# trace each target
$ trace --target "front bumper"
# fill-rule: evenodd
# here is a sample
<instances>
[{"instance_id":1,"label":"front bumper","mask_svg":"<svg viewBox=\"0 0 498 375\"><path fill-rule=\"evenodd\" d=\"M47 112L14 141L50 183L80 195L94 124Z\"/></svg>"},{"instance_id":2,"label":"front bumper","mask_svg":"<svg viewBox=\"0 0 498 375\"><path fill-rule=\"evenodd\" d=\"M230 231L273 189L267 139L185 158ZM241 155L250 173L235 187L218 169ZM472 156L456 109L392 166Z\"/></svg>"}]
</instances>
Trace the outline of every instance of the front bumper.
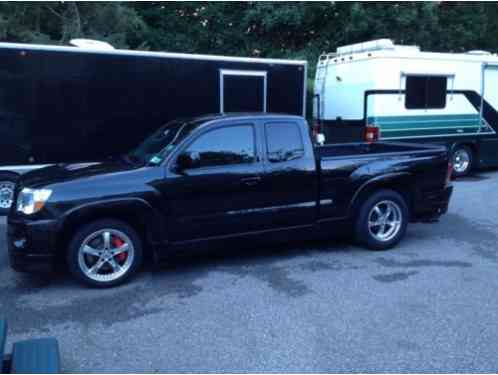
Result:
<instances>
[{"instance_id":1,"label":"front bumper","mask_svg":"<svg viewBox=\"0 0 498 375\"><path fill-rule=\"evenodd\" d=\"M50 271L54 268L56 251L55 234L56 223L52 220L43 220L31 221L24 219L12 219L9 217L7 223L7 241L9 258L11 266L14 270L21 272L45 272Z\"/></svg>"},{"instance_id":2,"label":"front bumper","mask_svg":"<svg viewBox=\"0 0 498 375\"><path fill-rule=\"evenodd\" d=\"M421 196L415 204L414 210L414 214L413 221L429 221L434 220L448 211L449 202L453 191L453 185L448 185L443 189L437 191L427 192Z\"/></svg>"}]
</instances>

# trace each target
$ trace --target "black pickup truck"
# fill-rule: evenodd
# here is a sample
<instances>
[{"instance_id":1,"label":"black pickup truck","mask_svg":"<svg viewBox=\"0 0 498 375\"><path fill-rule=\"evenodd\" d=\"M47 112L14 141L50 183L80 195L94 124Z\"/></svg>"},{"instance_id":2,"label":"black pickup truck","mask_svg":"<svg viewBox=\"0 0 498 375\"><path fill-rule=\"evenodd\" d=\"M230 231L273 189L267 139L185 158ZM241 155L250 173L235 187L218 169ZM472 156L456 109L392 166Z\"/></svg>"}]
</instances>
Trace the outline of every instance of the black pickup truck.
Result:
<instances>
[{"instance_id":1,"label":"black pickup truck","mask_svg":"<svg viewBox=\"0 0 498 375\"><path fill-rule=\"evenodd\" d=\"M146 254L156 261L176 251L182 252L201 244L227 245L229 240L288 240L316 235L352 234L359 243L376 250L391 248L401 240L409 221L433 220L446 212L452 189L450 182L451 167L445 147L396 143L357 143L314 147L306 120L295 116L268 114L224 114L173 121L160 129L129 154L105 162L57 165L27 173L18 182L15 193L15 202L8 216L8 246L12 268L21 271L38 270L59 263L65 264L76 278L89 285L104 287L121 283L138 269ZM118 134L108 142L120 142Z\"/></svg>"}]
</instances>

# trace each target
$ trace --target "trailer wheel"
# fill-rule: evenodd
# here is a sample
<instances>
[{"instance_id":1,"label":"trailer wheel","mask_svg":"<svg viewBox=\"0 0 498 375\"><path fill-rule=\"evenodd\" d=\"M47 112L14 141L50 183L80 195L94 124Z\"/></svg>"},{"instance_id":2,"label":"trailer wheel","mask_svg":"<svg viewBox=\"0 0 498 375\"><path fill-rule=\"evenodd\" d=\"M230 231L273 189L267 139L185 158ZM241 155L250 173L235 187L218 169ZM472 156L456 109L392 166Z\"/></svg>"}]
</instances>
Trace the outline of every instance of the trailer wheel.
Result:
<instances>
[{"instance_id":1,"label":"trailer wheel","mask_svg":"<svg viewBox=\"0 0 498 375\"><path fill-rule=\"evenodd\" d=\"M388 249L396 245L402 238L405 234L409 216L409 210L404 198L398 193L394 191L385 189L377 191L362 203L358 211L355 226L356 238L358 242L372 250L383 250Z\"/></svg>"},{"instance_id":2,"label":"trailer wheel","mask_svg":"<svg viewBox=\"0 0 498 375\"><path fill-rule=\"evenodd\" d=\"M462 177L468 175L472 168L473 160L473 152L468 146L462 145L454 147L452 155L453 175L456 177Z\"/></svg>"},{"instance_id":3,"label":"trailer wheel","mask_svg":"<svg viewBox=\"0 0 498 375\"><path fill-rule=\"evenodd\" d=\"M9 212L10 208L13 203L15 186L17 178L17 176L13 174L0 174L0 214L1 216L5 215Z\"/></svg>"}]
</instances>

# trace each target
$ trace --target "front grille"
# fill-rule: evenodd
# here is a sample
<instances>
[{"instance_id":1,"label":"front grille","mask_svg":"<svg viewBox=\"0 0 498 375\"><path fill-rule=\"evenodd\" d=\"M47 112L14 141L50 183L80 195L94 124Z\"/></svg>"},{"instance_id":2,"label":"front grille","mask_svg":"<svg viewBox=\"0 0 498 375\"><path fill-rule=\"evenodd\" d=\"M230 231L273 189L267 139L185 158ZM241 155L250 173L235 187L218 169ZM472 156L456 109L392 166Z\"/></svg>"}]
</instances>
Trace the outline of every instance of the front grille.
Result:
<instances>
[{"instance_id":1,"label":"front grille","mask_svg":"<svg viewBox=\"0 0 498 375\"><path fill-rule=\"evenodd\" d=\"M17 239L17 238L25 236L25 229L23 225L10 223L7 226L7 232L9 239Z\"/></svg>"}]
</instances>

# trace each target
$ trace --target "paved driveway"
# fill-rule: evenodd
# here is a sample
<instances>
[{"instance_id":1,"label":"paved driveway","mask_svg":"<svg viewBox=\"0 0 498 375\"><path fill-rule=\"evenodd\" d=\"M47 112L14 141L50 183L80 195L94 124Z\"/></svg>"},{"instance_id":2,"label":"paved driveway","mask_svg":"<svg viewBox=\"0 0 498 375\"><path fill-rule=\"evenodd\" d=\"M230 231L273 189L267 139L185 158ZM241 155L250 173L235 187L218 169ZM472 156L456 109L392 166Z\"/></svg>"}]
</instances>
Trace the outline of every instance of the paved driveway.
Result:
<instances>
[{"instance_id":1,"label":"paved driveway","mask_svg":"<svg viewBox=\"0 0 498 375\"><path fill-rule=\"evenodd\" d=\"M488 172L455 183L455 192L448 215L435 225L419 224L410 226L405 241L395 250L384 252L371 252L346 243L322 242L239 251L235 248L232 255L204 257L174 262L158 271L146 270L129 285L109 290L84 289L64 275L49 279L17 274L8 269L3 236L0 240L0 313L8 318L12 334L8 341L37 336L54 335L60 340L64 370L74 372L254 371L291 372L297 371L358 372L458 372L498 371L498 172Z\"/></svg>"}]
</instances>

